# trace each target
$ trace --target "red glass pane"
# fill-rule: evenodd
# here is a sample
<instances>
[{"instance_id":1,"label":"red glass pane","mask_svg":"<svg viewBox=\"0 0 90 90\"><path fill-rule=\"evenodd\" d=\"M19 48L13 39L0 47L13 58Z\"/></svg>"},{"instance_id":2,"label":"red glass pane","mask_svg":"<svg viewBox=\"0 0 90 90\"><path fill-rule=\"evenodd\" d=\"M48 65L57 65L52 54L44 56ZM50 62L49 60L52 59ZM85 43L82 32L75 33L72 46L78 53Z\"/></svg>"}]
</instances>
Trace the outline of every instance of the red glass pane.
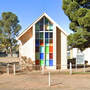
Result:
<instances>
[{"instance_id":1,"label":"red glass pane","mask_svg":"<svg viewBox=\"0 0 90 90\"><path fill-rule=\"evenodd\" d=\"M49 59L53 59L53 53L50 53L49 55Z\"/></svg>"},{"instance_id":2,"label":"red glass pane","mask_svg":"<svg viewBox=\"0 0 90 90\"><path fill-rule=\"evenodd\" d=\"M35 61L36 65L40 65L40 60L37 60Z\"/></svg>"},{"instance_id":3,"label":"red glass pane","mask_svg":"<svg viewBox=\"0 0 90 90\"><path fill-rule=\"evenodd\" d=\"M44 44L43 40L40 40L40 45L43 46Z\"/></svg>"}]
</instances>

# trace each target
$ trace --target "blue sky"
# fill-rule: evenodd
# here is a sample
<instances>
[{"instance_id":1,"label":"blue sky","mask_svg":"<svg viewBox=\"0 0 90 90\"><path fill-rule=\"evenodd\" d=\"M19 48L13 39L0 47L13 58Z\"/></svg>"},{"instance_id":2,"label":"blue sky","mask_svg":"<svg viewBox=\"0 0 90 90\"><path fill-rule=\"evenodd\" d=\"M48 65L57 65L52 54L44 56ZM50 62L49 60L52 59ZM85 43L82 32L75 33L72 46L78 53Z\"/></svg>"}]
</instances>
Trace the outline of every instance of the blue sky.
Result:
<instances>
[{"instance_id":1,"label":"blue sky","mask_svg":"<svg viewBox=\"0 0 90 90\"><path fill-rule=\"evenodd\" d=\"M32 25L32 22L36 20L41 14L45 12L46 13L57 23L68 33L70 33L69 24L70 22L68 18L64 13L62 9L62 0L1 0L0 3L0 17L2 12L7 12L9 11L14 13L18 16L20 23L22 27L22 28L21 32L27 28L31 23Z\"/></svg>"}]
</instances>

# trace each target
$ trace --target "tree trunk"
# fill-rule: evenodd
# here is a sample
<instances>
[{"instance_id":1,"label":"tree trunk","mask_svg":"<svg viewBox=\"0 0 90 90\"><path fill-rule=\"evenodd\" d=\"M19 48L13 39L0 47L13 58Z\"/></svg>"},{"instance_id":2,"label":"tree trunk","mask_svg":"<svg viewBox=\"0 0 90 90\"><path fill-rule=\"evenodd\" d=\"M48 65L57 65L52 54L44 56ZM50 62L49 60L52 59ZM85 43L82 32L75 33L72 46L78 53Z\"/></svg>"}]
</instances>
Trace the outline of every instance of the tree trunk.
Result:
<instances>
[{"instance_id":1,"label":"tree trunk","mask_svg":"<svg viewBox=\"0 0 90 90\"><path fill-rule=\"evenodd\" d=\"M10 47L10 52L11 58L13 56L12 49L12 47Z\"/></svg>"}]
</instances>

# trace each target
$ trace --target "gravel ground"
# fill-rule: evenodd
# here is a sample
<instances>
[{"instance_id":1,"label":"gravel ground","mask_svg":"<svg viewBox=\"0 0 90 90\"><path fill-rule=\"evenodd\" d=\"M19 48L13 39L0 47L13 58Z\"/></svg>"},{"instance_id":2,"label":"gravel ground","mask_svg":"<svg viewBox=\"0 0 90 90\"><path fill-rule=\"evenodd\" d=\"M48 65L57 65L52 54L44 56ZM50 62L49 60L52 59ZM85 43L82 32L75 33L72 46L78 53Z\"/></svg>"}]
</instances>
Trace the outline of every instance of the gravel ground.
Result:
<instances>
[{"instance_id":1,"label":"gravel ground","mask_svg":"<svg viewBox=\"0 0 90 90\"><path fill-rule=\"evenodd\" d=\"M48 74L42 75L41 73L37 72L30 72L32 73L28 72L30 73L24 72L26 73L18 73L18 74L14 76L13 74L9 75L5 74L0 75L0 90L90 90L90 74L78 74L72 75L56 73L51 73L51 87L48 86Z\"/></svg>"}]
</instances>

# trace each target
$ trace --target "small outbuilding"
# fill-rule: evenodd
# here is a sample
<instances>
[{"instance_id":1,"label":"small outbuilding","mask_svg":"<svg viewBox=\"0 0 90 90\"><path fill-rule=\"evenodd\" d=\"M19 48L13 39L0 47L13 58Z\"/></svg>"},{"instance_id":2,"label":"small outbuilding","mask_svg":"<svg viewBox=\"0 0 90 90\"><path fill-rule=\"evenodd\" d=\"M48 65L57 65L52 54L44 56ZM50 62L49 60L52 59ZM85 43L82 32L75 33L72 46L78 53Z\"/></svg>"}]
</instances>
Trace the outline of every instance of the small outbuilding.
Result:
<instances>
[{"instance_id":1,"label":"small outbuilding","mask_svg":"<svg viewBox=\"0 0 90 90\"><path fill-rule=\"evenodd\" d=\"M50 69L67 69L67 33L57 24L45 13L44 13L34 22L23 32L18 36L18 40L22 41L21 42L19 48L20 57L22 56L26 56L27 58L31 58L33 62L34 60L35 62L35 64L38 65L43 66L44 64L45 68Z\"/></svg>"}]
</instances>

